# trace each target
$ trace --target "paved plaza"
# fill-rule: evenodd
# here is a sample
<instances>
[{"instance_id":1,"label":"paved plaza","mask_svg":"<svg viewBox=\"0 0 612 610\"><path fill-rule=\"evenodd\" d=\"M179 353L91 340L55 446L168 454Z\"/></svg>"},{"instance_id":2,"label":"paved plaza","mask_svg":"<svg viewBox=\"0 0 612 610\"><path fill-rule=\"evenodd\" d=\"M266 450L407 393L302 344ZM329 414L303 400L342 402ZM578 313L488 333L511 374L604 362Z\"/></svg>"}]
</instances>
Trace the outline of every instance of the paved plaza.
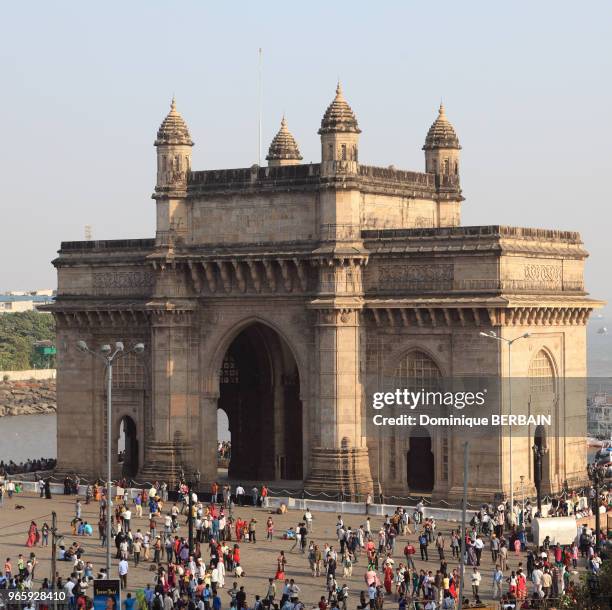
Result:
<instances>
[{"instance_id":1,"label":"paved plaza","mask_svg":"<svg viewBox=\"0 0 612 610\"><path fill-rule=\"evenodd\" d=\"M234 509L234 515L248 520L254 516L257 520L257 544L241 543L241 562L246 574L240 581L247 593L247 602L251 608L256 594L264 596L267 589L267 579L274 576L279 551L284 550L287 557L286 578L294 578L301 590L300 598L308 608L316 605L325 591L325 577L311 577L306 555L290 550L294 542L283 539L284 532L302 520L303 510L290 510L284 515L273 515L275 532L273 541L265 540L265 522L272 509L248 507ZM57 495L51 500L41 499L33 494L21 494L10 500L6 498L0 512L0 559L11 557L15 566L19 552L27 557L31 549L35 551L39 564L35 571L37 584L50 575L51 546L32 549L26 547L27 530L32 519L41 527L44 522L51 523L51 511L56 510L58 517L58 528L66 547L77 539L71 535L70 522L74 515L76 496ZM94 502L88 505L82 500L82 518L94 526L94 537L77 537L85 552L84 560L93 562L94 573L105 564L105 555L97 536L98 504ZM336 514L329 512L314 512L312 539L322 547L325 542L337 548L335 534ZM338 584L349 584L351 598L348 607L353 608L357 606L360 591L366 589L364 578L366 567L365 555L363 552L354 566L352 577L343 578L340 566L337 572ZM417 549L416 568L434 571L439 567L438 554L434 546L430 545L429 562L418 559L418 538L414 535L398 536L394 556L397 565L404 560L402 552L408 538ZM152 563L145 562L136 568L131 560L128 578L128 591L133 591L153 583L154 572L150 570ZM487 547L483 551L481 597L485 600L491 599L493 565ZM458 563L451 557L449 533L459 524L450 522L437 522L437 530L442 530L447 542L446 558L451 571ZM520 560L526 565L526 555L512 552L509 556L509 571L517 568ZM364 515L344 515L345 524L355 528L365 522ZM72 563L58 562L58 573L65 578L72 572ZM374 541L384 518L372 516L371 526ZM132 529L148 529L148 519L133 518ZM180 517L181 526L178 535L187 537L186 517ZM394 595L385 597L387 607L397 607ZM225 590L231 587L234 579L229 572L225 582ZM224 607L229 606L229 595L222 595ZM113 578L117 575L116 561L113 554ZM208 546L202 545L203 556L208 559ZM25 508L16 511L18 504ZM468 585L466 594L472 592Z\"/></svg>"}]
</instances>

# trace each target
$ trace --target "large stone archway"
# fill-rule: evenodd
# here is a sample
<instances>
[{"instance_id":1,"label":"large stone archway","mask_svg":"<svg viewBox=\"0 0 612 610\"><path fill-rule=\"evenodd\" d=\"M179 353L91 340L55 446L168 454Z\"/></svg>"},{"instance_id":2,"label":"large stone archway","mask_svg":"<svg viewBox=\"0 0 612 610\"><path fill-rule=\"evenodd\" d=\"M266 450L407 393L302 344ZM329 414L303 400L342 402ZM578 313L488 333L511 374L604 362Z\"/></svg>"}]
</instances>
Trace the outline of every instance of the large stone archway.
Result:
<instances>
[{"instance_id":1,"label":"large stone archway","mask_svg":"<svg viewBox=\"0 0 612 610\"><path fill-rule=\"evenodd\" d=\"M227 412L232 440L232 455L227 476L233 480L299 480L303 479L302 462L302 405L300 399L300 378L296 361L288 345L275 330L261 323L253 323L240 331L227 348L219 373L219 395L217 407Z\"/></svg>"}]
</instances>

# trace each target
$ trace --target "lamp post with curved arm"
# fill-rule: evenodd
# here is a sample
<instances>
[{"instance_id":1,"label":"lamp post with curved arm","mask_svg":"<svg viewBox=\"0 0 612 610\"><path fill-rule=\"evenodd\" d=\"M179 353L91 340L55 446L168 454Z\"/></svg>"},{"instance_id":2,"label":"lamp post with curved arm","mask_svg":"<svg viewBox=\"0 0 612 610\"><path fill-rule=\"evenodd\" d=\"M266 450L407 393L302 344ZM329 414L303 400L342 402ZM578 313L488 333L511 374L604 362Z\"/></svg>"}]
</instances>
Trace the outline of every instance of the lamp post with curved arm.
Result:
<instances>
[{"instance_id":1,"label":"lamp post with curved arm","mask_svg":"<svg viewBox=\"0 0 612 610\"><path fill-rule=\"evenodd\" d=\"M531 335L528 332L513 339L508 339L499 335L492 330L487 332L480 332L479 334L484 337L506 343L508 347L508 386L509 408L509 415L512 415L512 372L511 361L512 347L515 342L521 339L527 338ZM514 511L514 495L513 478L512 463L513 459L512 452L512 427L510 424L509 429L509 453L510 451L509 467L510 501L511 519L513 519Z\"/></svg>"},{"instance_id":2,"label":"lamp post with curved arm","mask_svg":"<svg viewBox=\"0 0 612 610\"><path fill-rule=\"evenodd\" d=\"M593 510L595 515L596 543L595 548L599 549L601 531L599 503L600 504L599 494L600 488L604 485L605 479L605 468L603 465L593 464L589 464L587 468L587 474L593 486L595 494Z\"/></svg>"},{"instance_id":3,"label":"lamp post with curved arm","mask_svg":"<svg viewBox=\"0 0 612 610\"><path fill-rule=\"evenodd\" d=\"M106 370L107 394L107 487L106 528L106 562L107 578L110 578L111 562L111 520L112 476L111 442L112 428L111 416L112 414L112 371L113 363L120 358L132 352L140 354L144 352L144 343L138 343L126 351L123 343L119 341L115 342L114 350L109 343L102 345L99 351L95 351L89 348L85 341L81 340L77 342L77 347L81 352L90 354L103 362Z\"/></svg>"}]
</instances>

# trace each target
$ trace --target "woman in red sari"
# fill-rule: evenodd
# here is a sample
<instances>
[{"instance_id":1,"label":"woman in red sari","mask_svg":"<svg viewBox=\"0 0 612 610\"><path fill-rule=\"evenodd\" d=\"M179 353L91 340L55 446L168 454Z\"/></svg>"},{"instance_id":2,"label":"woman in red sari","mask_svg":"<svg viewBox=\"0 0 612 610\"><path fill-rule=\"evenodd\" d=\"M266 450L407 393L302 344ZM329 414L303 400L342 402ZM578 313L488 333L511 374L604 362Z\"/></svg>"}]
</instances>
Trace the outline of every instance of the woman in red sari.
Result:
<instances>
[{"instance_id":1,"label":"woman in red sari","mask_svg":"<svg viewBox=\"0 0 612 610\"><path fill-rule=\"evenodd\" d=\"M527 597L527 584L526 579L521 570L518 570L516 577L516 588L517 594L516 592L517 599L521 600L525 600Z\"/></svg>"},{"instance_id":2,"label":"woman in red sari","mask_svg":"<svg viewBox=\"0 0 612 610\"><path fill-rule=\"evenodd\" d=\"M39 534L38 529L36 523L32 521L28 531L28 536L26 546L31 547L35 546L37 543L39 538Z\"/></svg>"},{"instance_id":3,"label":"woman in red sari","mask_svg":"<svg viewBox=\"0 0 612 610\"><path fill-rule=\"evenodd\" d=\"M384 569L384 586L386 593L390 595L392 591L393 574L393 570L391 566L387 564Z\"/></svg>"}]
</instances>

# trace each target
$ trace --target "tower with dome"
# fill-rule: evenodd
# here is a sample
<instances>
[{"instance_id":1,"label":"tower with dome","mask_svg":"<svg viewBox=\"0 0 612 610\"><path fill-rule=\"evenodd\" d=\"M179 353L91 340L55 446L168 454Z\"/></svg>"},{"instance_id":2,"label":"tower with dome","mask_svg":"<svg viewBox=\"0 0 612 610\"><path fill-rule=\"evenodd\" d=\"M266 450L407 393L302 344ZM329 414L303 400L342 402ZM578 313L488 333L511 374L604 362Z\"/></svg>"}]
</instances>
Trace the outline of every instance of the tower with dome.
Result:
<instances>
[{"instance_id":1,"label":"tower with dome","mask_svg":"<svg viewBox=\"0 0 612 610\"><path fill-rule=\"evenodd\" d=\"M207 170L192 168L192 137L174 99L154 142L157 152L155 237L63 243L55 260L59 287L56 302L46 308L55 315L58 337L58 469L98 477L105 463L104 372L95 359L84 357L75 346L80 339L93 346L116 341L146 343L145 355L130 354L117 362L113 377L113 448L122 434L126 459L111 455L116 473L140 480L175 480L181 473L200 472L202 488L223 476L234 482L260 482L309 493L358 498L371 491L400 499L425 494L447 502L461 495L463 475L460 457L464 438L453 429L401 426L384 432L370 426L372 393L391 388L436 388L447 378L478 376L525 379L514 399L532 412L553 414L553 429L527 429L511 441L502 432L472 443L470 497L486 499L519 486L519 474L525 477L525 492L533 489L533 443L545 446L544 493L584 480L586 403L579 391L569 390L566 380L586 375L585 324L599 302L588 297L582 277L587 253L578 232L493 225L461 226L460 141L442 105L424 141L424 170L416 171L367 165L368 150L359 150L360 126L340 84L319 125L321 156L318 163L305 163L284 116L270 145L265 166ZM217 469L217 421L221 410L228 418L232 452L227 474ZM491 341L482 335L492 333L504 340L526 335L513 349L511 364L502 341ZM500 382L494 400L506 411L509 388Z\"/></svg>"}]
</instances>

